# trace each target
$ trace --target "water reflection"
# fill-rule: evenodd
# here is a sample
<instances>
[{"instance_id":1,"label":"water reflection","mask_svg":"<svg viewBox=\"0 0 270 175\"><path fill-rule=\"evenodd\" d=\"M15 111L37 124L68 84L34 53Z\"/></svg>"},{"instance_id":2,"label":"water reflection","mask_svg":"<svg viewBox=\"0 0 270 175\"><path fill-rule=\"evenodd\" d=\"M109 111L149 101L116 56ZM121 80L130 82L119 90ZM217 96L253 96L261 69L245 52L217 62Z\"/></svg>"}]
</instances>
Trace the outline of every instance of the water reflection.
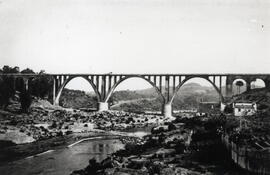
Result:
<instances>
[{"instance_id":1,"label":"water reflection","mask_svg":"<svg viewBox=\"0 0 270 175\"><path fill-rule=\"evenodd\" d=\"M61 175L70 174L74 170L78 169L82 169L88 165L88 160L92 158L96 158L98 162L99 161L103 160L110 154L118 150L123 148L125 146L118 140L113 139L109 140L96 140L86 141L76 145L70 148L65 148L48 153L37 157L26 159L16 161L5 164L7 165L0 166L0 175L19 175L28 174L26 175L39 174Z\"/></svg>"}]
</instances>

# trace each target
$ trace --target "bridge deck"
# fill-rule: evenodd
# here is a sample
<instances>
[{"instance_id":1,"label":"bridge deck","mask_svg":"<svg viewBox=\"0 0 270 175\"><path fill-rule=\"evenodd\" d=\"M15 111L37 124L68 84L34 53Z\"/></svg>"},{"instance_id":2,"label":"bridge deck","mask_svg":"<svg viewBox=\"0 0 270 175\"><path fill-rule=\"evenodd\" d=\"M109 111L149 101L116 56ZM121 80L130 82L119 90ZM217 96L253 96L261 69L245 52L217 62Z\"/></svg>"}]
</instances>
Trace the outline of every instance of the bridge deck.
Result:
<instances>
[{"instance_id":1,"label":"bridge deck","mask_svg":"<svg viewBox=\"0 0 270 175\"><path fill-rule=\"evenodd\" d=\"M145 74L138 74L134 73L124 74L116 73L118 74L109 74L111 73L105 74L88 74L82 73L66 74L60 73L62 74L30 74L12 73L1 73L0 76L8 75L11 76L36 76L40 75L59 76L102 76L106 75L117 76L270 76L270 73L180 73L174 74L176 73L170 74L171 73L157 74L153 73Z\"/></svg>"}]
</instances>

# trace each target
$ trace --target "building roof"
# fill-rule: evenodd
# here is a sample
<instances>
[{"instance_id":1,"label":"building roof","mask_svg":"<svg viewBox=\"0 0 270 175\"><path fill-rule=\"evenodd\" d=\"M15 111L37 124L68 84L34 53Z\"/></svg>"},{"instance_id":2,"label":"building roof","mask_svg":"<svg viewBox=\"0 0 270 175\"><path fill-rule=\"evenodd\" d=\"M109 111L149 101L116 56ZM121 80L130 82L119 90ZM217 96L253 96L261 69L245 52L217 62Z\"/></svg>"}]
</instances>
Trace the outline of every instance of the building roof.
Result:
<instances>
[{"instance_id":1,"label":"building roof","mask_svg":"<svg viewBox=\"0 0 270 175\"><path fill-rule=\"evenodd\" d=\"M256 103L253 101L240 99L239 100L235 100L234 103Z\"/></svg>"},{"instance_id":2,"label":"building roof","mask_svg":"<svg viewBox=\"0 0 270 175\"><path fill-rule=\"evenodd\" d=\"M234 108L239 108L250 109L254 109L254 103L235 103L234 106Z\"/></svg>"}]
</instances>

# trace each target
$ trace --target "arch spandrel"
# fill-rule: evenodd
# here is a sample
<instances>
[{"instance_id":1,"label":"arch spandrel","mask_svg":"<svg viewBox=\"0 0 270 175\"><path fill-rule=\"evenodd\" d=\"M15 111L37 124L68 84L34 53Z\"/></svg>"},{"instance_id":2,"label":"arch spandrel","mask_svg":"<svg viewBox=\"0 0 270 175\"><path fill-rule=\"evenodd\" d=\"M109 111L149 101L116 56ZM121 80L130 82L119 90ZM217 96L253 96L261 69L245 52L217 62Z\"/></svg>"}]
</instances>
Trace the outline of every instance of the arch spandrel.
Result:
<instances>
[{"instance_id":1,"label":"arch spandrel","mask_svg":"<svg viewBox=\"0 0 270 175\"><path fill-rule=\"evenodd\" d=\"M99 102L101 97L100 94L97 89L97 88L93 82L86 76L68 76L67 78L66 76L66 80L64 77L64 80L62 84L56 89L56 96L54 102L55 100L55 104L58 104L63 90L70 81L76 78L82 78L88 82L93 89L98 99ZM62 77L59 78L62 79Z\"/></svg>"},{"instance_id":2,"label":"arch spandrel","mask_svg":"<svg viewBox=\"0 0 270 175\"><path fill-rule=\"evenodd\" d=\"M209 79L209 76L189 76L187 77L182 81L179 83L175 89L175 91L169 102L171 104L173 101L176 95L183 85L188 81L194 78L200 78L205 80L211 84L219 95L221 99L220 99L222 103L224 100L224 98L222 94L221 89L218 88L216 84Z\"/></svg>"},{"instance_id":3,"label":"arch spandrel","mask_svg":"<svg viewBox=\"0 0 270 175\"><path fill-rule=\"evenodd\" d=\"M265 80L264 80L260 78L256 78L254 79L250 82L251 86L251 89L264 88L266 87L266 83Z\"/></svg>"},{"instance_id":4,"label":"arch spandrel","mask_svg":"<svg viewBox=\"0 0 270 175\"><path fill-rule=\"evenodd\" d=\"M108 102L108 101L112 94L119 85L123 82L128 79L135 78L140 78L144 80L149 83L152 87L154 87L156 91L159 95L160 96L162 97L163 101L165 101L165 98L158 87L157 87L155 83L151 81L149 77L147 78L143 76L137 75L133 75L135 76L124 76L119 79L112 87L106 95L105 100L104 98L104 102Z\"/></svg>"}]
</instances>

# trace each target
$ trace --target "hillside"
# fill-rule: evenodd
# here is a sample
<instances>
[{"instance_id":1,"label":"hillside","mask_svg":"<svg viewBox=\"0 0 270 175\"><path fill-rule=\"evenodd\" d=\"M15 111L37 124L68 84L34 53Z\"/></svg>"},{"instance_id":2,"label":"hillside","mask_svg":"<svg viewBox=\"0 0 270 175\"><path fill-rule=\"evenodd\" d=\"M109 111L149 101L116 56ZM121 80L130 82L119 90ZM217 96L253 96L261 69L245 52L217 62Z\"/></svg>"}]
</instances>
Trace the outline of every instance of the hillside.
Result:
<instances>
[{"instance_id":1,"label":"hillside","mask_svg":"<svg viewBox=\"0 0 270 175\"><path fill-rule=\"evenodd\" d=\"M152 110L155 111L160 111L162 103L162 101L158 94L153 87L148 89L138 90L134 91L126 90L118 91L114 92L109 100L110 104L112 105L112 109L118 110L131 111L135 111L139 112ZM218 101L219 97L215 90L211 87L202 86L196 83L190 83L183 86L178 92L173 102L173 106L175 110L182 109L193 108L197 107L197 103L202 100L205 101ZM82 108L95 108L97 102L96 98L93 93L86 93L82 91L76 90L64 89L63 93L60 99L60 103L63 107Z\"/></svg>"},{"instance_id":2,"label":"hillside","mask_svg":"<svg viewBox=\"0 0 270 175\"><path fill-rule=\"evenodd\" d=\"M127 101L123 101L118 104L111 106L111 109L116 110L121 110L129 112L137 112L154 111L160 111L161 107L162 104L160 99L156 98L142 98L140 99L133 100Z\"/></svg>"},{"instance_id":3,"label":"hillside","mask_svg":"<svg viewBox=\"0 0 270 175\"><path fill-rule=\"evenodd\" d=\"M89 94L87 94L83 91L78 90L64 89L60 98L60 106L62 106L66 108L76 108L74 109L83 108L96 108L97 102L97 97Z\"/></svg>"},{"instance_id":4,"label":"hillside","mask_svg":"<svg viewBox=\"0 0 270 175\"><path fill-rule=\"evenodd\" d=\"M258 106L258 109L261 110L269 115L270 113L270 94L269 90L268 90L264 88L259 88L261 89L253 89L248 92L244 92L243 94L238 95L233 98L233 101L240 101L244 100L245 101L249 101L256 102Z\"/></svg>"},{"instance_id":5,"label":"hillside","mask_svg":"<svg viewBox=\"0 0 270 175\"><path fill-rule=\"evenodd\" d=\"M138 99L147 98L153 98L157 97L157 94L154 89L145 89L147 90L131 91L129 90L117 91L113 93L109 101L113 103L118 103L120 101L126 101ZM148 93L145 93L146 92Z\"/></svg>"}]
</instances>

